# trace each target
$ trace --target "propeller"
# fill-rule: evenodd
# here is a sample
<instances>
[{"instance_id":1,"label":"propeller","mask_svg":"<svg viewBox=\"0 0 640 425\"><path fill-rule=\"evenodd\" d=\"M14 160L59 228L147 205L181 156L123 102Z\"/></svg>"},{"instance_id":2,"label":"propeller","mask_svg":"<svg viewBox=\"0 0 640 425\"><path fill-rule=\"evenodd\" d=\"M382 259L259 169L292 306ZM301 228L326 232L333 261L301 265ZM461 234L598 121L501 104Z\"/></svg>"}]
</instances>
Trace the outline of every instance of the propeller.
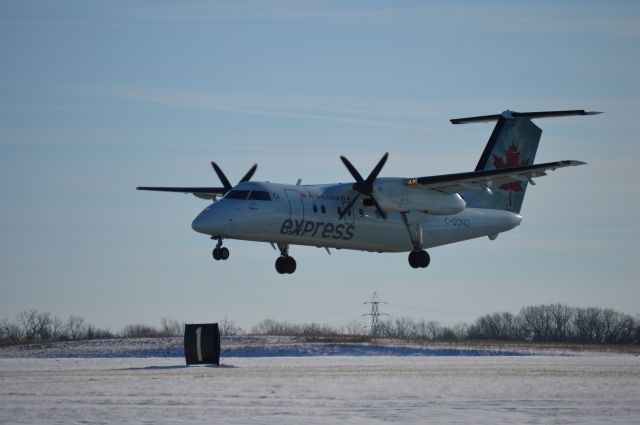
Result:
<instances>
[{"instance_id":1,"label":"propeller","mask_svg":"<svg viewBox=\"0 0 640 425\"><path fill-rule=\"evenodd\" d=\"M353 165L349 161L346 157L340 156L342 161L353 177L357 181L352 185L352 189L358 193L341 213L339 217L341 220L347 212L355 203L361 195L366 195L371 202L385 220L387 216L378 203L373 195L373 184L384 165L388 157L388 153L385 153L366 179L363 179L361 175Z\"/></svg>"},{"instance_id":2,"label":"propeller","mask_svg":"<svg viewBox=\"0 0 640 425\"><path fill-rule=\"evenodd\" d=\"M214 170L222 183L226 193L227 191L231 190L233 186L231 184L221 169L216 163L212 161L211 164ZM242 178L238 183L242 183L250 180L257 168L257 164L254 164L249 170Z\"/></svg>"}]
</instances>

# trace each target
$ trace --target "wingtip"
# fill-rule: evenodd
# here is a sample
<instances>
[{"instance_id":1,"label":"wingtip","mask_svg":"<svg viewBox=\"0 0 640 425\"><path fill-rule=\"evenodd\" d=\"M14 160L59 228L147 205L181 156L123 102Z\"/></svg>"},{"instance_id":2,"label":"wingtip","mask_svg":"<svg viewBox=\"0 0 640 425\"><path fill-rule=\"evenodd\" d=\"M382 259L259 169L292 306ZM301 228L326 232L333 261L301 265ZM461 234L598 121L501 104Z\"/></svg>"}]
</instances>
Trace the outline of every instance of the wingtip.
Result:
<instances>
[{"instance_id":1,"label":"wingtip","mask_svg":"<svg viewBox=\"0 0 640 425\"><path fill-rule=\"evenodd\" d=\"M586 165L587 163L582 161L574 160L569 160L568 163L573 166Z\"/></svg>"},{"instance_id":2,"label":"wingtip","mask_svg":"<svg viewBox=\"0 0 640 425\"><path fill-rule=\"evenodd\" d=\"M587 111L586 110L585 115L596 115L604 113L605 112L597 111Z\"/></svg>"}]
</instances>

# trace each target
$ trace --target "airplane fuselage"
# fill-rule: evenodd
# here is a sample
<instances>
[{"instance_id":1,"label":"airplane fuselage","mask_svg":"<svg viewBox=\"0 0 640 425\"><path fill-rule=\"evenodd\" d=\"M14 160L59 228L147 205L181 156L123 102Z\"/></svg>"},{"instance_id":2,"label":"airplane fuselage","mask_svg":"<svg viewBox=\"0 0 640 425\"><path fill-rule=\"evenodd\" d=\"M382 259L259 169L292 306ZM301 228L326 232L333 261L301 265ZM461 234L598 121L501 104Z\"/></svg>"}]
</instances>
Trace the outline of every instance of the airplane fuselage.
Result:
<instances>
[{"instance_id":1,"label":"airplane fuselage","mask_svg":"<svg viewBox=\"0 0 640 425\"><path fill-rule=\"evenodd\" d=\"M340 214L350 201L354 193L350 184L318 185L292 185L261 182L246 182L238 185L228 195L204 209L193 222L192 227L198 232L225 239L234 239L275 243L380 252L404 252L438 246L484 236L494 238L500 233L516 227L523 220L520 215L504 210L473 208L466 208L455 214L433 214L412 210L406 212L388 211L386 220L375 208L358 203L340 218ZM383 179L376 192L382 194L384 187ZM450 202L459 202L459 195Z\"/></svg>"}]
</instances>

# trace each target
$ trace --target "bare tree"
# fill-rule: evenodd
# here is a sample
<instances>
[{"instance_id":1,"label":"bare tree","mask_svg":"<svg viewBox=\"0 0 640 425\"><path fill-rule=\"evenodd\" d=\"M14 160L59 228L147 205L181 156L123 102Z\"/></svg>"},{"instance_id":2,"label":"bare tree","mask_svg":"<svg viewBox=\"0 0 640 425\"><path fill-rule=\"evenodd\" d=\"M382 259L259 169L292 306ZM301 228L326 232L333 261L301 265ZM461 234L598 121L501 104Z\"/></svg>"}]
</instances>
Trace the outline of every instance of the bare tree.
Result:
<instances>
[{"instance_id":1,"label":"bare tree","mask_svg":"<svg viewBox=\"0 0 640 425\"><path fill-rule=\"evenodd\" d=\"M223 336L227 336L238 335L242 333L242 329L238 326L237 326L235 322L229 319L225 316L219 323L220 334Z\"/></svg>"},{"instance_id":2,"label":"bare tree","mask_svg":"<svg viewBox=\"0 0 640 425\"><path fill-rule=\"evenodd\" d=\"M575 313L573 323L575 331L575 337L578 342L587 343L597 343L601 342L600 315L600 309L593 307L587 308L578 308Z\"/></svg>"},{"instance_id":3,"label":"bare tree","mask_svg":"<svg viewBox=\"0 0 640 425\"><path fill-rule=\"evenodd\" d=\"M25 339L30 340L34 340L37 329L36 320L38 313L36 310L26 310L17 314L16 318L19 324L22 328Z\"/></svg>"},{"instance_id":4,"label":"bare tree","mask_svg":"<svg viewBox=\"0 0 640 425\"><path fill-rule=\"evenodd\" d=\"M0 319L0 342L2 341L6 341L9 339L8 334L8 330L9 324L8 319L4 318L6 319Z\"/></svg>"},{"instance_id":5,"label":"bare tree","mask_svg":"<svg viewBox=\"0 0 640 425\"><path fill-rule=\"evenodd\" d=\"M60 318L56 316L54 316L51 322L51 325L52 339L57 341L61 339L64 335L64 324Z\"/></svg>"},{"instance_id":6,"label":"bare tree","mask_svg":"<svg viewBox=\"0 0 640 425\"><path fill-rule=\"evenodd\" d=\"M52 336L52 328L51 330L52 321L50 313L46 312L38 313L35 319L34 324L34 334L36 339L43 340L50 340Z\"/></svg>"},{"instance_id":7,"label":"bare tree","mask_svg":"<svg viewBox=\"0 0 640 425\"><path fill-rule=\"evenodd\" d=\"M365 333L364 329L365 329L364 325L360 322L356 320L352 320L343 326L343 333L349 336L357 336L364 335Z\"/></svg>"},{"instance_id":8,"label":"bare tree","mask_svg":"<svg viewBox=\"0 0 640 425\"><path fill-rule=\"evenodd\" d=\"M174 337L178 337L183 336L184 330L184 323L181 323L174 319L162 318L161 321L161 333L165 336Z\"/></svg>"},{"instance_id":9,"label":"bare tree","mask_svg":"<svg viewBox=\"0 0 640 425\"><path fill-rule=\"evenodd\" d=\"M442 334L442 327L440 323L436 321L431 320L426 323L427 335L428 339L436 339L441 338Z\"/></svg>"},{"instance_id":10,"label":"bare tree","mask_svg":"<svg viewBox=\"0 0 640 425\"><path fill-rule=\"evenodd\" d=\"M84 323L84 319L81 317L70 315L66 323L65 328L65 332L68 338L72 340L78 340L83 338L85 329Z\"/></svg>"},{"instance_id":11,"label":"bare tree","mask_svg":"<svg viewBox=\"0 0 640 425\"><path fill-rule=\"evenodd\" d=\"M519 325L524 333L525 339L535 341L549 341L552 335L551 326L550 313L547 305L541 305L539 306L531 306L522 308L518 316L519 321Z\"/></svg>"},{"instance_id":12,"label":"bare tree","mask_svg":"<svg viewBox=\"0 0 640 425\"><path fill-rule=\"evenodd\" d=\"M570 339L572 331L571 324L575 309L561 304L554 304L546 306L548 314L548 318L551 322L549 327L551 332L550 336L550 340L559 341L566 341Z\"/></svg>"},{"instance_id":13,"label":"bare tree","mask_svg":"<svg viewBox=\"0 0 640 425\"><path fill-rule=\"evenodd\" d=\"M412 318L406 317L400 317L394 319L393 324L393 329L392 336L403 338L414 336L414 331L415 324Z\"/></svg>"},{"instance_id":14,"label":"bare tree","mask_svg":"<svg viewBox=\"0 0 640 425\"><path fill-rule=\"evenodd\" d=\"M24 335L21 328L18 324L10 322L6 319L3 319L0 323L2 330L3 340L11 342L15 342L24 339Z\"/></svg>"}]
</instances>

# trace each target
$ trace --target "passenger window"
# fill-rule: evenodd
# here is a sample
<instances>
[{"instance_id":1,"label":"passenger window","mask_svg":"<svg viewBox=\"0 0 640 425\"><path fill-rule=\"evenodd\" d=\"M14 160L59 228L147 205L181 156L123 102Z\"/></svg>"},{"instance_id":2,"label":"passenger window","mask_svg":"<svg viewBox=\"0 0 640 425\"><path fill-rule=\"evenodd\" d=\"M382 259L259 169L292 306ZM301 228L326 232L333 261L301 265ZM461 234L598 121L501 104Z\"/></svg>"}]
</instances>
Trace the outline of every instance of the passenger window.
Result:
<instances>
[{"instance_id":1,"label":"passenger window","mask_svg":"<svg viewBox=\"0 0 640 425\"><path fill-rule=\"evenodd\" d=\"M226 194L225 199L235 199L242 200L246 199L250 191L246 190L233 190Z\"/></svg>"},{"instance_id":2,"label":"passenger window","mask_svg":"<svg viewBox=\"0 0 640 425\"><path fill-rule=\"evenodd\" d=\"M316 206L314 203L313 208L313 212L316 213L318 212L317 204Z\"/></svg>"},{"instance_id":3,"label":"passenger window","mask_svg":"<svg viewBox=\"0 0 640 425\"><path fill-rule=\"evenodd\" d=\"M352 214L352 210L350 207L347 211L347 215L350 217Z\"/></svg>"},{"instance_id":4,"label":"passenger window","mask_svg":"<svg viewBox=\"0 0 640 425\"><path fill-rule=\"evenodd\" d=\"M269 193L265 191L252 191L250 195L249 196L249 200L253 200L270 201L271 199Z\"/></svg>"},{"instance_id":5,"label":"passenger window","mask_svg":"<svg viewBox=\"0 0 640 425\"><path fill-rule=\"evenodd\" d=\"M326 209L324 205L321 205L321 211L323 214L326 213Z\"/></svg>"},{"instance_id":6,"label":"passenger window","mask_svg":"<svg viewBox=\"0 0 640 425\"><path fill-rule=\"evenodd\" d=\"M364 216L364 212L362 208L361 209L360 207L359 212L360 217L363 217Z\"/></svg>"}]
</instances>

